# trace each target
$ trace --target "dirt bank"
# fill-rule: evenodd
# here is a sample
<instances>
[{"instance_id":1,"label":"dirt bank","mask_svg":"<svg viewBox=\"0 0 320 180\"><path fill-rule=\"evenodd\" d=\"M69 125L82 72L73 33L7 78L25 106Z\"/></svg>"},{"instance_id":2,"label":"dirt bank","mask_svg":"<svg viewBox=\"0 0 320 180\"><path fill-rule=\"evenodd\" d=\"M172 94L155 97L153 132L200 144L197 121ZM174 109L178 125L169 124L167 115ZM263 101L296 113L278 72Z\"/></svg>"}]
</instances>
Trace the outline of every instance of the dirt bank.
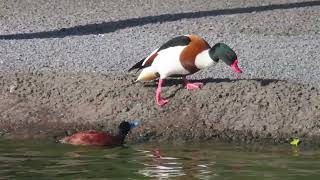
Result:
<instances>
[{"instance_id":1,"label":"dirt bank","mask_svg":"<svg viewBox=\"0 0 320 180\"><path fill-rule=\"evenodd\" d=\"M308 142L317 143L320 136L320 111L320 93L319 89L306 85L293 84L285 81L256 79L248 80L213 79L201 79L206 83L203 89L196 91L188 91L182 87L181 80L168 80L163 92L163 96L171 100L165 107L159 107L155 105L154 96L156 83L134 83L135 76L131 74L86 74L34 73L32 74L1 74L0 79L0 118L1 122L0 127L2 136L20 138L57 138L74 131L93 128L107 130L111 130L122 120L138 119L142 120L142 125L130 134L129 139L137 141L152 140L214 140L252 142L273 142L280 143L291 137L299 137Z\"/></svg>"}]
</instances>

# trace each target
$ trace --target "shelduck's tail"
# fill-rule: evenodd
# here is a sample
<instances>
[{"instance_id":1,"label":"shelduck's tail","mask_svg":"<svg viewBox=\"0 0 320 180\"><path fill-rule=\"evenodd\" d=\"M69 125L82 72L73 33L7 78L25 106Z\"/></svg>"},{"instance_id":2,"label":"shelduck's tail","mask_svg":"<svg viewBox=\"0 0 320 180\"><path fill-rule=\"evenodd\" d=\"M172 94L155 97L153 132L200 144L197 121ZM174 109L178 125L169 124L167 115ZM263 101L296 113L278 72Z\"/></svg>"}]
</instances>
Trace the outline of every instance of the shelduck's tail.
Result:
<instances>
[{"instance_id":1,"label":"shelduck's tail","mask_svg":"<svg viewBox=\"0 0 320 180\"><path fill-rule=\"evenodd\" d=\"M155 71L154 71L153 67L146 67L148 68L144 68L138 77L136 81L149 81L157 79L159 76L159 74Z\"/></svg>"}]
</instances>

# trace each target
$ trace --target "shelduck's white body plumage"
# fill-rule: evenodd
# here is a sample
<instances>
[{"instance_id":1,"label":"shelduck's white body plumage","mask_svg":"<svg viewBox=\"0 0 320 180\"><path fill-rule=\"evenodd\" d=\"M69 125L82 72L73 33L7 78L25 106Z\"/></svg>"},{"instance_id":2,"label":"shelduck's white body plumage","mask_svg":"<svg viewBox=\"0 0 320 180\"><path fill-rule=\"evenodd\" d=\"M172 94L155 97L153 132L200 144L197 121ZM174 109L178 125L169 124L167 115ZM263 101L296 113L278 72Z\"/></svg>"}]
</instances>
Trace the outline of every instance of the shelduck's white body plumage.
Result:
<instances>
[{"instance_id":1,"label":"shelduck's white body plumage","mask_svg":"<svg viewBox=\"0 0 320 180\"><path fill-rule=\"evenodd\" d=\"M209 55L209 49L203 51L197 55L195 60L195 64L198 69L203 69L212 65L216 63L216 62L211 59Z\"/></svg>"},{"instance_id":2,"label":"shelduck's white body plumage","mask_svg":"<svg viewBox=\"0 0 320 180\"><path fill-rule=\"evenodd\" d=\"M183 46L179 46L175 47L172 47L159 52L157 56L154 60L152 64L148 67L142 70L142 71L138 77L137 81L144 80L150 80L148 74L151 73L155 75L154 78L157 78L156 74L158 73L159 74L161 79L167 78L171 75L176 74L187 75L189 72L182 66L180 61L179 58L180 53L182 52L185 47Z\"/></svg>"},{"instance_id":3,"label":"shelduck's white body plumage","mask_svg":"<svg viewBox=\"0 0 320 180\"><path fill-rule=\"evenodd\" d=\"M172 47L162 51L158 52L157 56L154 60L151 66L148 67L143 69L139 76L138 75L137 81L146 80L152 80L157 78L156 74L158 73L161 79L164 79L171 76L172 75L181 75L181 76L190 74L190 72L182 66L180 59L180 55L183 50L186 46L178 46L176 47ZM214 61L209 57L208 50L203 51L195 57L195 64L198 69L203 69L214 64ZM148 58L149 57L147 57L145 61L146 62ZM152 54L148 56L150 56L154 55Z\"/></svg>"}]
</instances>

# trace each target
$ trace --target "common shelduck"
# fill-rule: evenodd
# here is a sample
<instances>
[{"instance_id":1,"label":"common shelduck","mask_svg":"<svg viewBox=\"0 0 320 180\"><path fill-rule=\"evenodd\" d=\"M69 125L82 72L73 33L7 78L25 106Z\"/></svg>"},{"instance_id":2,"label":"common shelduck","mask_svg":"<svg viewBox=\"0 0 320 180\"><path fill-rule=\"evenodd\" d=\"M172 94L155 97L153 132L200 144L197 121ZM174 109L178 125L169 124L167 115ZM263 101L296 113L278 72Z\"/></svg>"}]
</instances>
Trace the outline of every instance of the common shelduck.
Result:
<instances>
[{"instance_id":1,"label":"common shelduck","mask_svg":"<svg viewBox=\"0 0 320 180\"><path fill-rule=\"evenodd\" d=\"M221 42L216 44L212 47L202 38L196 35L185 35L176 37L168 41L154 51L147 57L143 59L130 68L129 71L135 69L142 70L136 81L150 81L159 78L158 86L156 92L156 101L158 105L162 106L169 101L161 98L161 91L164 80L168 77L182 77L185 85L188 90L199 89L203 86L203 83L190 83L186 78L186 76L197 72L201 69L205 68L214 64L221 60L230 67L236 73L240 73L242 72L238 66L238 61L236 53L227 45Z\"/></svg>"}]
</instances>

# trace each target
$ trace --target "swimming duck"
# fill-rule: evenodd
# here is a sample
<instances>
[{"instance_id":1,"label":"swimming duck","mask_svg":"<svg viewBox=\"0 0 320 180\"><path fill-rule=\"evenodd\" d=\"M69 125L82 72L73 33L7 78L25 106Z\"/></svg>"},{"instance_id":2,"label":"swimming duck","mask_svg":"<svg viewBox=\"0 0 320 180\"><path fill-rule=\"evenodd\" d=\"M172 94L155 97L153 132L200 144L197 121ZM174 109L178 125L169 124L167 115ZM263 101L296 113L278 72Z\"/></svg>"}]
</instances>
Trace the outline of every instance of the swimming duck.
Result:
<instances>
[{"instance_id":1,"label":"swimming duck","mask_svg":"<svg viewBox=\"0 0 320 180\"><path fill-rule=\"evenodd\" d=\"M156 101L158 105L162 106L166 104L168 100L161 98L161 91L164 81L168 77L182 77L186 88L189 90L200 89L203 85L203 83L192 83L187 80L186 76L197 72L202 69L214 64L221 60L230 67L236 73L240 73L242 72L238 66L237 54L227 45L223 43L217 43L212 47L202 38L196 35L185 35L176 37L168 41L154 51L148 56L137 63L128 70L129 72L137 68L137 72L142 69L142 70L136 81L150 81L159 78L158 86L156 92Z\"/></svg>"},{"instance_id":2,"label":"swimming duck","mask_svg":"<svg viewBox=\"0 0 320 180\"><path fill-rule=\"evenodd\" d=\"M130 122L122 121L124 122L121 122L118 128L118 132L117 135L111 135L110 133L106 132L100 132L93 130L75 133L75 134L63 138L58 142L62 143L76 145L90 145L105 146L112 147L122 145L126 136L131 129L138 126L139 122L138 121L134 121Z\"/></svg>"}]
</instances>

